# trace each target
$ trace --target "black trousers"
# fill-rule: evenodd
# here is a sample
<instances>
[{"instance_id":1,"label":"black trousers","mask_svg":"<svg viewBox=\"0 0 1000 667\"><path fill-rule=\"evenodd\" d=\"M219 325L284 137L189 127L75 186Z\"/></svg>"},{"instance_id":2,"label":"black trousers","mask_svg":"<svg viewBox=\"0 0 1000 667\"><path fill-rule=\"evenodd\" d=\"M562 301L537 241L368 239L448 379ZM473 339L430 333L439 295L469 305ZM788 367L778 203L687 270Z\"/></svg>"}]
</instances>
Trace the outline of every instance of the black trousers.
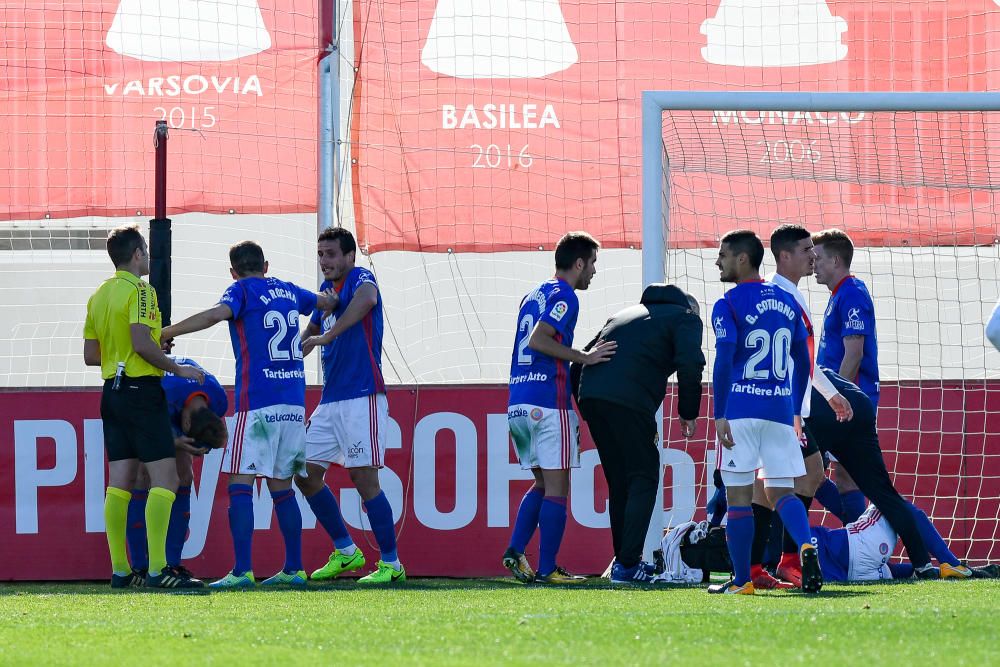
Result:
<instances>
[{"instance_id":1,"label":"black trousers","mask_svg":"<svg viewBox=\"0 0 1000 667\"><path fill-rule=\"evenodd\" d=\"M902 540L911 563L918 568L930 562L928 551L906 502L895 488L886 467L879 444L874 415L866 415L856 407L855 417L851 422L841 423L824 419L818 423L809 420L809 428L817 438L820 448L833 454L855 482L862 493L878 508Z\"/></svg>"},{"instance_id":2,"label":"black trousers","mask_svg":"<svg viewBox=\"0 0 1000 667\"><path fill-rule=\"evenodd\" d=\"M580 410L587 423L596 445L609 490L609 511L613 545L616 561L624 567L632 567L640 562L646 535L654 508L660 476L660 453L657 444L657 432L654 414L643 413L618 404L598 399L584 399L580 404Z\"/></svg>"}]
</instances>

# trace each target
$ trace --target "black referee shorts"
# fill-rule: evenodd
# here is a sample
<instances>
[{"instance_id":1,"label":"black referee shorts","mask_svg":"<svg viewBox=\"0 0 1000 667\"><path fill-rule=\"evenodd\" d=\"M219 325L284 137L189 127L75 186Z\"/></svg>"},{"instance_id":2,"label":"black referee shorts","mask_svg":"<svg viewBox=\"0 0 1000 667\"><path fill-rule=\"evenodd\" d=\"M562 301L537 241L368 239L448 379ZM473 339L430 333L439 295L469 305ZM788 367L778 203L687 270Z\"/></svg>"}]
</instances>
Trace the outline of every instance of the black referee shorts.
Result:
<instances>
[{"instance_id":1,"label":"black referee shorts","mask_svg":"<svg viewBox=\"0 0 1000 667\"><path fill-rule=\"evenodd\" d=\"M105 446L109 461L138 459L145 463L175 457L173 431L170 423L166 397L159 377L148 376L135 378L122 375L119 388L115 391L113 379L105 381L101 403L101 415L103 423Z\"/></svg>"},{"instance_id":2,"label":"black referee shorts","mask_svg":"<svg viewBox=\"0 0 1000 667\"><path fill-rule=\"evenodd\" d=\"M802 428L806 441L806 445L800 449L804 460L811 455L820 451L817 441L806 424L805 420L802 420Z\"/></svg>"}]
</instances>

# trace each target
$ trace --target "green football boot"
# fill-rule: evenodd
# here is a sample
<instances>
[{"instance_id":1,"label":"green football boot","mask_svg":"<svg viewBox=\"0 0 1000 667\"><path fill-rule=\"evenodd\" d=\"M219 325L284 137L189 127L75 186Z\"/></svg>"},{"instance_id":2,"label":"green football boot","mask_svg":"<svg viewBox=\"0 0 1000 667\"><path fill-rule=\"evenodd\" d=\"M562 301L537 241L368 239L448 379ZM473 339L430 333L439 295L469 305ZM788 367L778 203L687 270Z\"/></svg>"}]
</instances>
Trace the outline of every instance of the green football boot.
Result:
<instances>
[{"instance_id":1,"label":"green football boot","mask_svg":"<svg viewBox=\"0 0 1000 667\"><path fill-rule=\"evenodd\" d=\"M284 571L280 571L276 574L262 581L260 586L279 586L306 587L308 578L304 570L290 573Z\"/></svg>"},{"instance_id":2,"label":"green football boot","mask_svg":"<svg viewBox=\"0 0 1000 667\"><path fill-rule=\"evenodd\" d=\"M335 550L330 556L328 562L322 567L313 572L310 578L317 581L330 580L345 572L356 570L362 568L366 563L365 557L360 549L356 549L350 556L343 555L339 550Z\"/></svg>"},{"instance_id":3,"label":"green football boot","mask_svg":"<svg viewBox=\"0 0 1000 667\"><path fill-rule=\"evenodd\" d=\"M379 559L377 565L377 569L368 575L359 579L357 583L362 584L389 585L402 583L406 581L405 569L401 566L398 571L390 565Z\"/></svg>"},{"instance_id":4,"label":"green football boot","mask_svg":"<svg viewBox=\"0 0 1000 667\"><path fill-rule=\"evenodd\" d=\"M254 588L256 584L252 570L237 576L231 570L226 576L208 585L208 587L214 590L247 589Z\"/></svg>"}]
</instances>

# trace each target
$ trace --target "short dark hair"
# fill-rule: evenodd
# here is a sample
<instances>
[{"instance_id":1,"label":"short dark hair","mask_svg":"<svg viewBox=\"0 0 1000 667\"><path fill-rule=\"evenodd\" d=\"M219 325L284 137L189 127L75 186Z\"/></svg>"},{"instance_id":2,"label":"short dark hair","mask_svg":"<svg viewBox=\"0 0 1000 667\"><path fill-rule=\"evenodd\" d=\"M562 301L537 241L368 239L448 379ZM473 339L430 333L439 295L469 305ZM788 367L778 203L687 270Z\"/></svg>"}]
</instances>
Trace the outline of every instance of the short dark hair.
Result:
<instances>
[{"instance_id":1,"label":"short dark hair","mask_svg":"<svg viewBox=\"0 0 1000 667\"><path fill-rule=\"evenodd\" d=\"M754 269L759 269L763 260L764 254L764 248L762 243L753 230L741 229L731 231L724 235L721 240L722 243L728 245L731 251L736 255L743 254L747 254L751 264Z\"/></svg>"},{"instance_id":2,"label":"short dark hair","mask_svg":"<svg viewBox=\"0 0 1000 667\"><path fill-rule=\"evenodd\" d=\"M854 249L853 243L848 235L843 231L837 228L833 228L813 234L813 241L815 245L823 245L826 252L839 256L844 263L846 267L850 267L853 259Z\"/></svg>"},{"instance_id":3,"label":"short dark hair","mask_svg":"<svg viewBox=\"0 0 1000 667\"><path fill-rule=\"evenodd\" d=\"M137 249L143 246L144 240L137 224L115 228L109 232L106 244L108 254L116 268L129 262Z\"/></svg>"},{"instance_id":4,"label":"short dark hair","mask_svg":"<svg viewBox=\"0 0 1000 667\"><path fill-rule=\"evenodd\" d=\"M257 243L248 240L236 244L231 247L229 253L230 262L232 267L240 277L255 273L263 273L265 260L262 248Z\"/></svg>"},{"instance_id":5,"label":"short dark hair","mask_svg":"<svg viewBox=\"0 0 1000 667\"><path fill-rule=\"evenodd\" d=\"M354 236L348 229L341 227L328 227L323 230L317 238L317 242L324 241L337 241L340 246L341 252L345 255L352 252L356 252L357 246Z\"/></svg>"},{"instance_id":6,"label":"short dark hair","mask_svg":"<svg viewBox=\"0 0 1000 667\"><path fill-rule=\"evenodd\" d=\"M557 270L567 270L572 268L578 259L582 259L586 262L596 250L600 248L599 242L588 233L581 231L577 232L569 232L562 237L557 244L555 251L555 265Z\"/></svg>"},{"instance_id":7,"label":"short dark hair","mask_svg":"<svg viewBox=\"0 0 1000 667\"><path fill-rule=\"evenodd\" d=\"M794 252L795 246L804 239L810 238L810 233L803 226L796 224L782 224L771 233L770 240L770 248L775 260L778 260L781 252Z\"/></svg>"},{"instance_id":8,"label":"short dark hair","mask_svg":"<svg viewBox=\"0 0 1000 667\"><path fill-rule=\"evenodd\" d=\"M226 445L227 431L224 421L207 406L196 409L191 415L190 424L187 435L200 444L213 449L220 448Z\"/></svg>"}]
</instances>

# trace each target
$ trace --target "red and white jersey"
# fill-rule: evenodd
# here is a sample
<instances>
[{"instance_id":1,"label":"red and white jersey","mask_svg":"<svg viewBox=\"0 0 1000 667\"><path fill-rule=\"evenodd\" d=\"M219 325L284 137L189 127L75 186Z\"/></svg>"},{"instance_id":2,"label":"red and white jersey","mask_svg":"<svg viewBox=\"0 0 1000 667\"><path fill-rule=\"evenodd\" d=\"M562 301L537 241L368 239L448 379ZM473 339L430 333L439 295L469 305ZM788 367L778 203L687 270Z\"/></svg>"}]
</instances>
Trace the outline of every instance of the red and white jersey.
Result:
<instances>
[{"instance_id":1,"label":"red and white jersey","mask_svg":"<svg viewBox=\"0 0 1000 667\"><path fill-rule=\"evenodd\" d=\"M897 543L897 534L875 505L869 505L866 511L855 521L845 527L848 536L849 554L848 581L854 581L893 579L888 563Z\"/></svg>"},{"instance_id":2,"label":"red and white jersey","mask_svg":"<svg viewBox=\"0 0 1000 667\"><path fill-rule=\"evenodd\" d=\"M806 389L801 410L801 416L804 420L811 415L811 394L814 360L815 362L815 344L813 327L808 303L796 285L786 278L776 273L772 273L764 279L772 283L792 295L801 308L803 324L807 332L807 345L809 350L810 364L808 371L810 378L807 382ZM791 373L795 373L794 362L789 359L789 368Z\"/></svg>"}]
</instances>

